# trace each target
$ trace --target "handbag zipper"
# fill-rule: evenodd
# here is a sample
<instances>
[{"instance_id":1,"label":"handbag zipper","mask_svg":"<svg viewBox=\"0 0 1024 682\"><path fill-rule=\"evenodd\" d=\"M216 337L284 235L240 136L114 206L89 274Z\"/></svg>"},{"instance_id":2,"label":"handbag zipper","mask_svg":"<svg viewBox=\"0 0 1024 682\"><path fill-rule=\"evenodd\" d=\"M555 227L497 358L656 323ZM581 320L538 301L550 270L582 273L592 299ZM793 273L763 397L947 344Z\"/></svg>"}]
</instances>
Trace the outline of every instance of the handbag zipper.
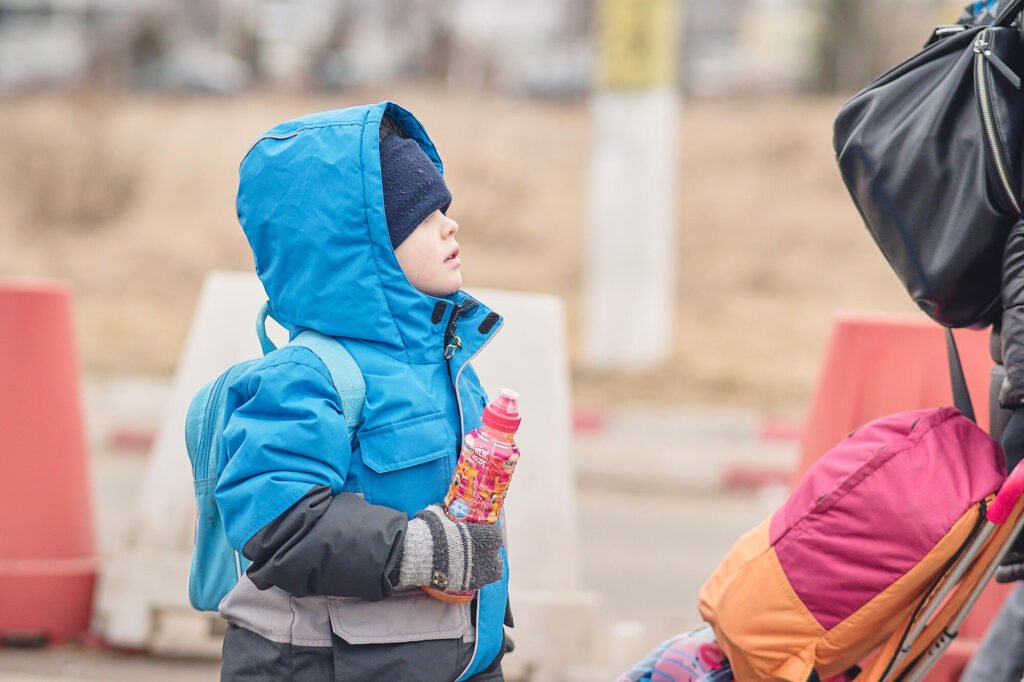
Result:
<instances>
[{"instance_id":1,"label":"handbag zipper","mask_svg":"<svg viewBox=\"0 0 1024 682\"><path fill-rule=\"evenodd\" d=\"M952 25L937 25L922 48L927 48L941 41L947 37L958 34L967 29L967 25L957 24Z\"/></svg>"},{"instance_id":2,"label":"handbag zipper","mask_svg":"<svg viewBox=\"0 0 1024 682\"><path fill-rule=\"evenodd\" d=\"M953 25L940 25L935 28L934 33L936 36L943 37L963 32L968 26L961 24L955 24Z\"/></svg>"},{"instance_id":3,"label":"handbag zipper","mask_svg":"<svg viewBox=\"0 0 1024 682\"><path fill-rule=\"evenodd\" d=\"M974 45L977 89L983 125L995 167L1004 191L1015 211L1020 214L1021 209L1003 159L1000 143L995 126L984 64L989 60L1006 77L1019 88L1020 80L1004 62L992 53L987 38L987 31L982 31Z\"/></svg>"}]
</instances>

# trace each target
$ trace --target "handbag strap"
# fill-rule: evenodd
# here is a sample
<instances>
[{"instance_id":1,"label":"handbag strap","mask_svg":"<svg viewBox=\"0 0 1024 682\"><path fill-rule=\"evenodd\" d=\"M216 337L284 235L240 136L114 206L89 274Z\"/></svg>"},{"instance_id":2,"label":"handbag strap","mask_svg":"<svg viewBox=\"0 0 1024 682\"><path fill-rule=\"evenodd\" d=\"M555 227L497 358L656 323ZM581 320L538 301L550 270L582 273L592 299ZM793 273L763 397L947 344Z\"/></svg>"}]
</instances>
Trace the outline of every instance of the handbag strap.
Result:
<instances>
[{"instance_id":1,"label":"handbag strap","mask_svg":"<svg viewBox=\"0 0 1024 682\"><path fill-rule=\"evenodd\" d=\"M977 422L973 406L966 381L955 339L951 328L946 327L947 352L949 363L949 368L954 406L965 416L972 421Z\"/></svg>"},{"instance_id":2,"label":"handbag strap","mask_svg":"<svg viewBox=\"0 0 1024 682\"><path fill-rule=\"evenodd\" d=\"M999 26L1008 26L1014 19L1024 8L1024 0L1013 0L1002 10L992 25Z\"/></svg>"}]
</instances>

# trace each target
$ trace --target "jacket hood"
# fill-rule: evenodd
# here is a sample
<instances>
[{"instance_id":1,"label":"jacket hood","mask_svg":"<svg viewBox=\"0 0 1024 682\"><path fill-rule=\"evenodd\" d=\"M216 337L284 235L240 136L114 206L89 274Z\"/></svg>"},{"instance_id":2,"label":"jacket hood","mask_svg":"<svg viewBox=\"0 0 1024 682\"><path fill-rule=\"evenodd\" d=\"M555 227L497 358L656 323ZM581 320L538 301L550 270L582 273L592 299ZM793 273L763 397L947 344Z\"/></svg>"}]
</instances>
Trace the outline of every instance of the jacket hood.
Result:
<instances>
[{"instance_id":1,"label":"jacket hood","mask_svg":"<svg viewBox=\"0 0 1024 682\"><path fill-rule=\"evenodd\" d=\"M435 348L440 341L437 335L439 304L444 302L446 310L467 297L462 291L443 300L415 290L402 272L391 245L385 215L378 140L380 122L385 114L395 118L443 174L441 159L421 124L411 113L389 101L308 115L273 127L255 142L241 162L237 207L239 221L253 250L256 271L269 297L275 318L293 333L307 327L329 335L380 343L407 357L417 349Z\"/></svg>"}]
</instances>

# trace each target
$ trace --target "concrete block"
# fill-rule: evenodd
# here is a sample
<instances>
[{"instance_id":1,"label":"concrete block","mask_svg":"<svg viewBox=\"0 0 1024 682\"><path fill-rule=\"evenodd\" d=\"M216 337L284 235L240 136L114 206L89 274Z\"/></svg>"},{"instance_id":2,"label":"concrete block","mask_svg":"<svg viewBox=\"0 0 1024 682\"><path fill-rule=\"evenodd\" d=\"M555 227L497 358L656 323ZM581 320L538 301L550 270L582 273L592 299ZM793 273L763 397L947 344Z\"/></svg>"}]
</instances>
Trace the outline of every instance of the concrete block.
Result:
<instances>
[{"instance_id":1,"label":"concrete block","mask_svg":"<svg viewBox=\"0 0 1024 682\"><path fill-rule=\"evenodd\" d=\"M642 623L635 621L615 621L610 624L607 634L606 641L607 662L613 673L617 674L627 670L643 657L651 647L647 637L647 627Z\"/></svg>"},{"instance_id":2,"label":"concrete block","mask_svg":"<svg viewBox=\"0 0 1024 682\"><path fill-rule=\"evenodd\" d=\"M126 546L113 550L105 557L93 627L113 644L124 646L152 646L157 615L165 608L188 610L187 580L194 536L195 510L191 472L183 435L186 410L194 393L234 363L262 355L255 331L256 314L267 297L254 273L212 272L205 281L157 434L141 481L134 521L128 528ZM267 328L278 343L287 342L285 331L271 321Z\"/></svg>"},{"instance_id":3,"label":"concrete block","mask_svg":"<svg viewBox=\"0 0 1024 682\"><path fill-rule=\"evenodd\" d=\"M163 608L190 609L187 594L188 571L191 560L191 550L165 549L136 546L125 548L104 562L91 629L113 645L145 649L151 645L156 623L154 619Z\"/></svg>"},{"instance_id":4,"label":"concrete block","mask_svg":"<svg viewBox=\"0 0 1024 682\"><path fill-rule=\"evenodd\" d=\"M608 624L601 608L601 599L597 592L578 590L572 592L556 591L517 590L513 584L511 602L516 625L510 634L517 648L507 659L507 666L513 676L533 680L565 680L570 669L576 666L599 667L607 664L606 652L602 651L603 636Z\"/></svg>"},{"instance_id":5,"label":"concrete block","mask_svg":"<svg viewBox=\"0 0 1024 682\"><path fill-rule=\"evenodd\" d=\"M226 622L215 613L195 611L178 607L167 607L156 612L154 616L153 632L148 647L151 652L160 655L198 657L217 659L221 656L224 634L226 630Z\"/></svg>"},{"instance_id":6,"label":"concrete block","mask_svg":"<svg viewBox=\"0 0 1024 682\"><path fill-rule=\"evenodd\" d=\"M490 396L494 395L503 387L513 388L521 394L520 408L523 420L517 438L522 454L506 500L511 577L514 585L523 590L577 590L580 585L579 537L572 452L571 399L564 304L555 296L480 289L470 292L505 318L502 328L473 364Z\"/></svg>"}]
</instances>

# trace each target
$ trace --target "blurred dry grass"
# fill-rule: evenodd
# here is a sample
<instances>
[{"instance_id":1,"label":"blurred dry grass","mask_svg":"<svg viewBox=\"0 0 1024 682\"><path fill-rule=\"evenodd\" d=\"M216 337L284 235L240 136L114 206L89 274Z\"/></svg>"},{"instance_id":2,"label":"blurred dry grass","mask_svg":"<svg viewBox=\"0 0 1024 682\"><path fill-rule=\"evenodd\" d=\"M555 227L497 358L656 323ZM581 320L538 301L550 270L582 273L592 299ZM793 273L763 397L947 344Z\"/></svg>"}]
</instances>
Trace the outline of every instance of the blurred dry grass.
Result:
<instances>
[{"instance_id":1,"label":"blurred dry grass","mask_svg":"<svg viewBox=\"0 0 1024 682\"><path fill-rule=\"evenodd\" d=\"M461 222L467 284L558 293L567 300L572 332L578 327L589 118L585 103L544 103L403 87L314 97L291 94L256 94L237 99L50 95L0 100L0 276L43 276L70 279L76 290L80 344L86 369L97 372L171 373L182 345L202 278L209 269L251 269L251 257L233 212L238 162L254 136L279 121L313 111L390 98L409 106L425 123L443 156L455 200L451 213ZM677 332L672 360L654 373L600 376L576 368L575 393L580 402L728 404L780 411L800 409L812 389L834 312L842 308L914 310L863 229L834 168L830 127L838 100L689 101L682 111ZM644 237L644 225L623 225L623 247Z\"/></svg>"}]
</instances>

